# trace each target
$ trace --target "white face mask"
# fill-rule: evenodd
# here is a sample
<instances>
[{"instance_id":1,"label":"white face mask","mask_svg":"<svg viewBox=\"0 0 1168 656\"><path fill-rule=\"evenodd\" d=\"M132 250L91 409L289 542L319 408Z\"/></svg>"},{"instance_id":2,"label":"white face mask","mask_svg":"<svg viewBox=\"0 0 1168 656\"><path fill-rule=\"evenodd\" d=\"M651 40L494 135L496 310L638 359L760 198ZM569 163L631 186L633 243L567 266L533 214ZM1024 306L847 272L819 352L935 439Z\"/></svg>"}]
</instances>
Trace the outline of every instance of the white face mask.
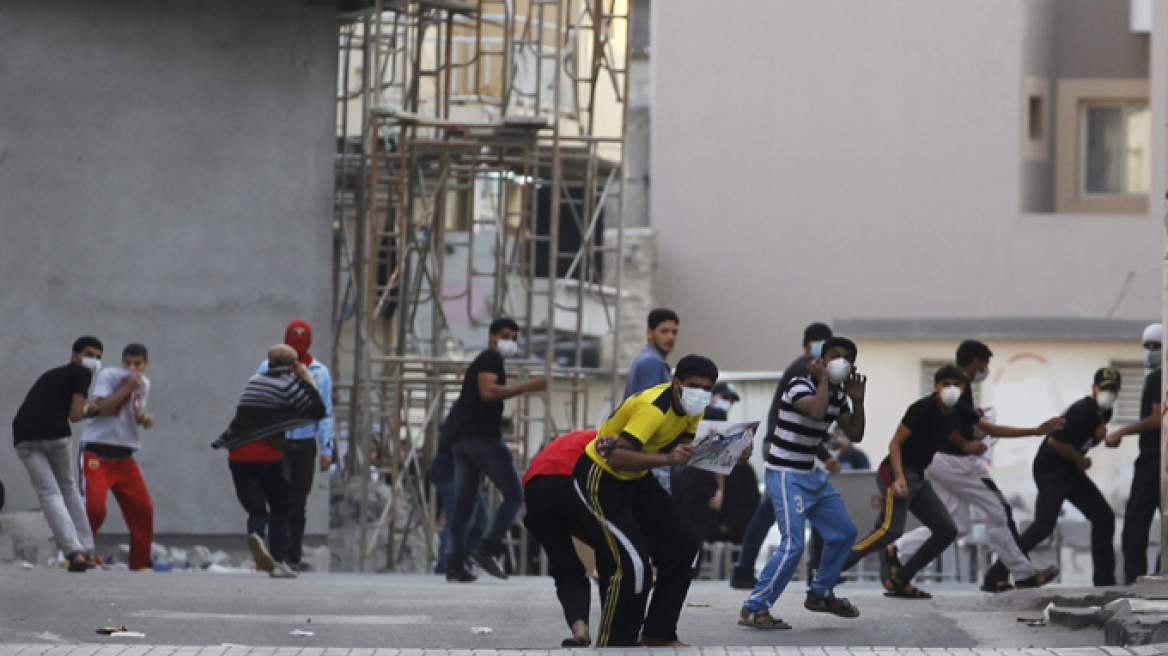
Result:
<instances>
[{"instance_id":1,"label":"white face mask","mask_svg":"<svg viewBox=\"0 0 1168 656\"><path fill-rule=\"evenodd\" d=\"M496 350L505 358L514 356L518 350L517 342L512 340L498 340L496 346Z\"/></svg>"},{"instance_id":2,"label":"white face mask","mask_svg":"<svg viewBox=\"0 0 1168 656\"><path fill-rule=\"evenodd\" d=\"M984 370L979 372L974 375L972 381L976 383L980 383L988 378L988 367Z\"/></svg>"},{"instance_id":3,"label":"white face mask","mask_svg":"<svg viewBox=\"0 0 1168 656\"><path fill-rule=\"evenodd\" d=\"M835 358L827 364L827 368L829 376L829 381L834 384L839 384L843 382L851 372L852 366L850 362L844 358Z\"/></svg>"},{"instance_id":4,"label":"white face mask","mask_svg":"<svg viewBox=\"0 0 1168 656\"><path fill-rule=\"evenodd\" d=\"M960 387L956 386L946 386L941 391L939 396L943 404L948 407L954 406L961 397L962 391Z\"/></svg>"},{"instance_id":5,"label":"white face mask","mask_svg":"<svg viewBox=\"0 0 1168 656\"><path fill-rule=\"evenodd\" d=\"M689 416L696 416L702 413L709 404L713 393L700 388L683 387L681 391L681 404L685 412Z\"/></svg>"},{"instance_id":6,"label":"white face mask","mask_svg":"<svg viewBox=\"0 0 1168 656\"><path fill-rule=\"evenodd\" d=\"M1162 363L1162 349L1146 349L1144 368L1150 371L1161 367Z\"/></svg>"},{"instance_id":7,"label":"white face mask","mask_svg":"<svg viewBox=\"0 0 1168 656\"><path fill-rule=\"evenodd\" d=\"M1101 409L1108 410L1114 406L1116 399L1116 393L1111 391L1099 391L1096 397L1096 400Z\"/></svg>"},{"instance_id":8,"label":"white face mask","mask_svg":"<svg viewBox=\"0 0 1168 656\"><path fill-rule=\"evenodd\" d=\"M817 359L822 357L823 346L826 341L822 340L820 341L812 342L809 346L809 350L811 357Z\"/></svg>"},{"instance_id":9,"label":"white face mask","mask_svg":"<svg viewBox=\"0 0 1168 656\"><path fill-rule=\"evenodd\" d=\"M731 408L733 404L730 400L724 398L720 398L713 402L712 407L723 410L728 412Z\"/></svg>"},{"instance_id":10,"label":"white face mask","mask_svg":"<svg viewBox=\"0 0 1168 656\"><path fill-rule=\"evenodd\" d=\"M93 374L97 374L101 367L101 362L99 358L83 357L80 364L87 369L89 369Z\"/></svg>"}]
</instances>

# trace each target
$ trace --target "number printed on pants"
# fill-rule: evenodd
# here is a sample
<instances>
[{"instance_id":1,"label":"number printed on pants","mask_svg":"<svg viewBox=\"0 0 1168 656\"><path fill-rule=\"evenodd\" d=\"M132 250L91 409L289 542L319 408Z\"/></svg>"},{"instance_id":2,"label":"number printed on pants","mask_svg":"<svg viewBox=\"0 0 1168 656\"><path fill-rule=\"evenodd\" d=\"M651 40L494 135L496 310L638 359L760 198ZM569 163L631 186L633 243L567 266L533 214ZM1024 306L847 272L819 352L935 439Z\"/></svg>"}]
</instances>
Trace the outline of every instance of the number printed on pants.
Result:
<instances>
[{"instance_id":1,"label":"number printed on pants","mask_svg":"<svg viewBox=\"0 0 1168 656\"><path fill-rule=\"evenodd\" d=\"M794 498L796 511L800 515L804 513L804 507L803 498L797 494Z\"/></svg>"}]
</instances>

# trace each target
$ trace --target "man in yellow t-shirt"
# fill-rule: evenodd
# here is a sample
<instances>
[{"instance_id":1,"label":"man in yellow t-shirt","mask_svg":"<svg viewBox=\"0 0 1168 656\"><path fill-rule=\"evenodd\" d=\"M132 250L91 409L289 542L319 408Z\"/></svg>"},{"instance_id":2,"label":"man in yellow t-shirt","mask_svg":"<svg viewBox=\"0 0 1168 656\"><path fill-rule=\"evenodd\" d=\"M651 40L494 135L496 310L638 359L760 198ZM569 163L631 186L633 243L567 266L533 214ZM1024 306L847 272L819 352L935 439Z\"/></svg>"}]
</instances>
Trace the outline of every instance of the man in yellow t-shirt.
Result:
<instances>
[{"instance_id":1,"label":"man in yellow t-shirt","mask_svg":"<svg viewBox=\"0 0 1168 656\"><path fill-rule=\"evenodd\" d=\"M692 568L702 541L693 533L676 503L648 471L656 467L684 465L693 456L692 439L718 376L718 369L710 359L691 354L679 361L671 382L650 388L630 397L604 422L574 469L575 484L602 527L603 540L596 554L603 598L597 646L678 646L677 623L691 582ZM650 585L654 588L652 603L646 607Z\"/></svg>"}]
</instances>

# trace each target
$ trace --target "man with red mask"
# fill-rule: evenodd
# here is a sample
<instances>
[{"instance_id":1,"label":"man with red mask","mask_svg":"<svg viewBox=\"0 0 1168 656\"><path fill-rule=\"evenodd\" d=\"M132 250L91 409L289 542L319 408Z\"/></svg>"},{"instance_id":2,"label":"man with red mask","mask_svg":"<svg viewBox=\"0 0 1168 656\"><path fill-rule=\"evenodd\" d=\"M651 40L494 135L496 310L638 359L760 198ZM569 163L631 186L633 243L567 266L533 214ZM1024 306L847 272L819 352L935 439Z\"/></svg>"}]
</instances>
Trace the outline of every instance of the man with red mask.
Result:
<instances>
[{"instance_id":1,"label":"man with red mask","mask_svg":"<svg viewBox=\"0 0 1168 656\"><path fill-rule=\"evenodd\" d=\"M312 377L329 413L324 419L305 427L287 431L284 449L284 467L292 494L289 522L288 565L295 570L301 570L302 541L306 523L306 511L307 499L312 487L315 470L319 464L320 471L325 472L332 466L334 450L334 429L332 415L332 382L328 368L308 352L312 342L312 329L305 320L293 320L285 330L284 343L296 350L299 362L305 366ZM266 359L258 368L257 375L265 373L269 365Z\"/></svg>"}]
</instances>

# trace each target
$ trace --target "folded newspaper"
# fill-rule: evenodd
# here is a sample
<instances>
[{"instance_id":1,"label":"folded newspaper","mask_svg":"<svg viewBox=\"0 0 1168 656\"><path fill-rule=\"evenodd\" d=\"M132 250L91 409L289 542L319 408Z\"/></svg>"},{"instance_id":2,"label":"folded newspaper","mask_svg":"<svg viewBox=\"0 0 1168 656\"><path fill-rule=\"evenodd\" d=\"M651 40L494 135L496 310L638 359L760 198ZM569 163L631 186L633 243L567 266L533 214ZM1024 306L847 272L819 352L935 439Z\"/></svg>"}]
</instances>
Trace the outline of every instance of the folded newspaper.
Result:
<instances>
[{"instance_id":1,"label":"folded newspaper","mask_svg":"<svg viewBox=\"0 0 1168 656\"><path fill-rule=\"evenodd\" d=\"M730 474L738 459L751 443L760 422L733 423L726 421L700 421L693 443L694 454L686 466L723 474Z\"/></svg>"}]
</instances>

